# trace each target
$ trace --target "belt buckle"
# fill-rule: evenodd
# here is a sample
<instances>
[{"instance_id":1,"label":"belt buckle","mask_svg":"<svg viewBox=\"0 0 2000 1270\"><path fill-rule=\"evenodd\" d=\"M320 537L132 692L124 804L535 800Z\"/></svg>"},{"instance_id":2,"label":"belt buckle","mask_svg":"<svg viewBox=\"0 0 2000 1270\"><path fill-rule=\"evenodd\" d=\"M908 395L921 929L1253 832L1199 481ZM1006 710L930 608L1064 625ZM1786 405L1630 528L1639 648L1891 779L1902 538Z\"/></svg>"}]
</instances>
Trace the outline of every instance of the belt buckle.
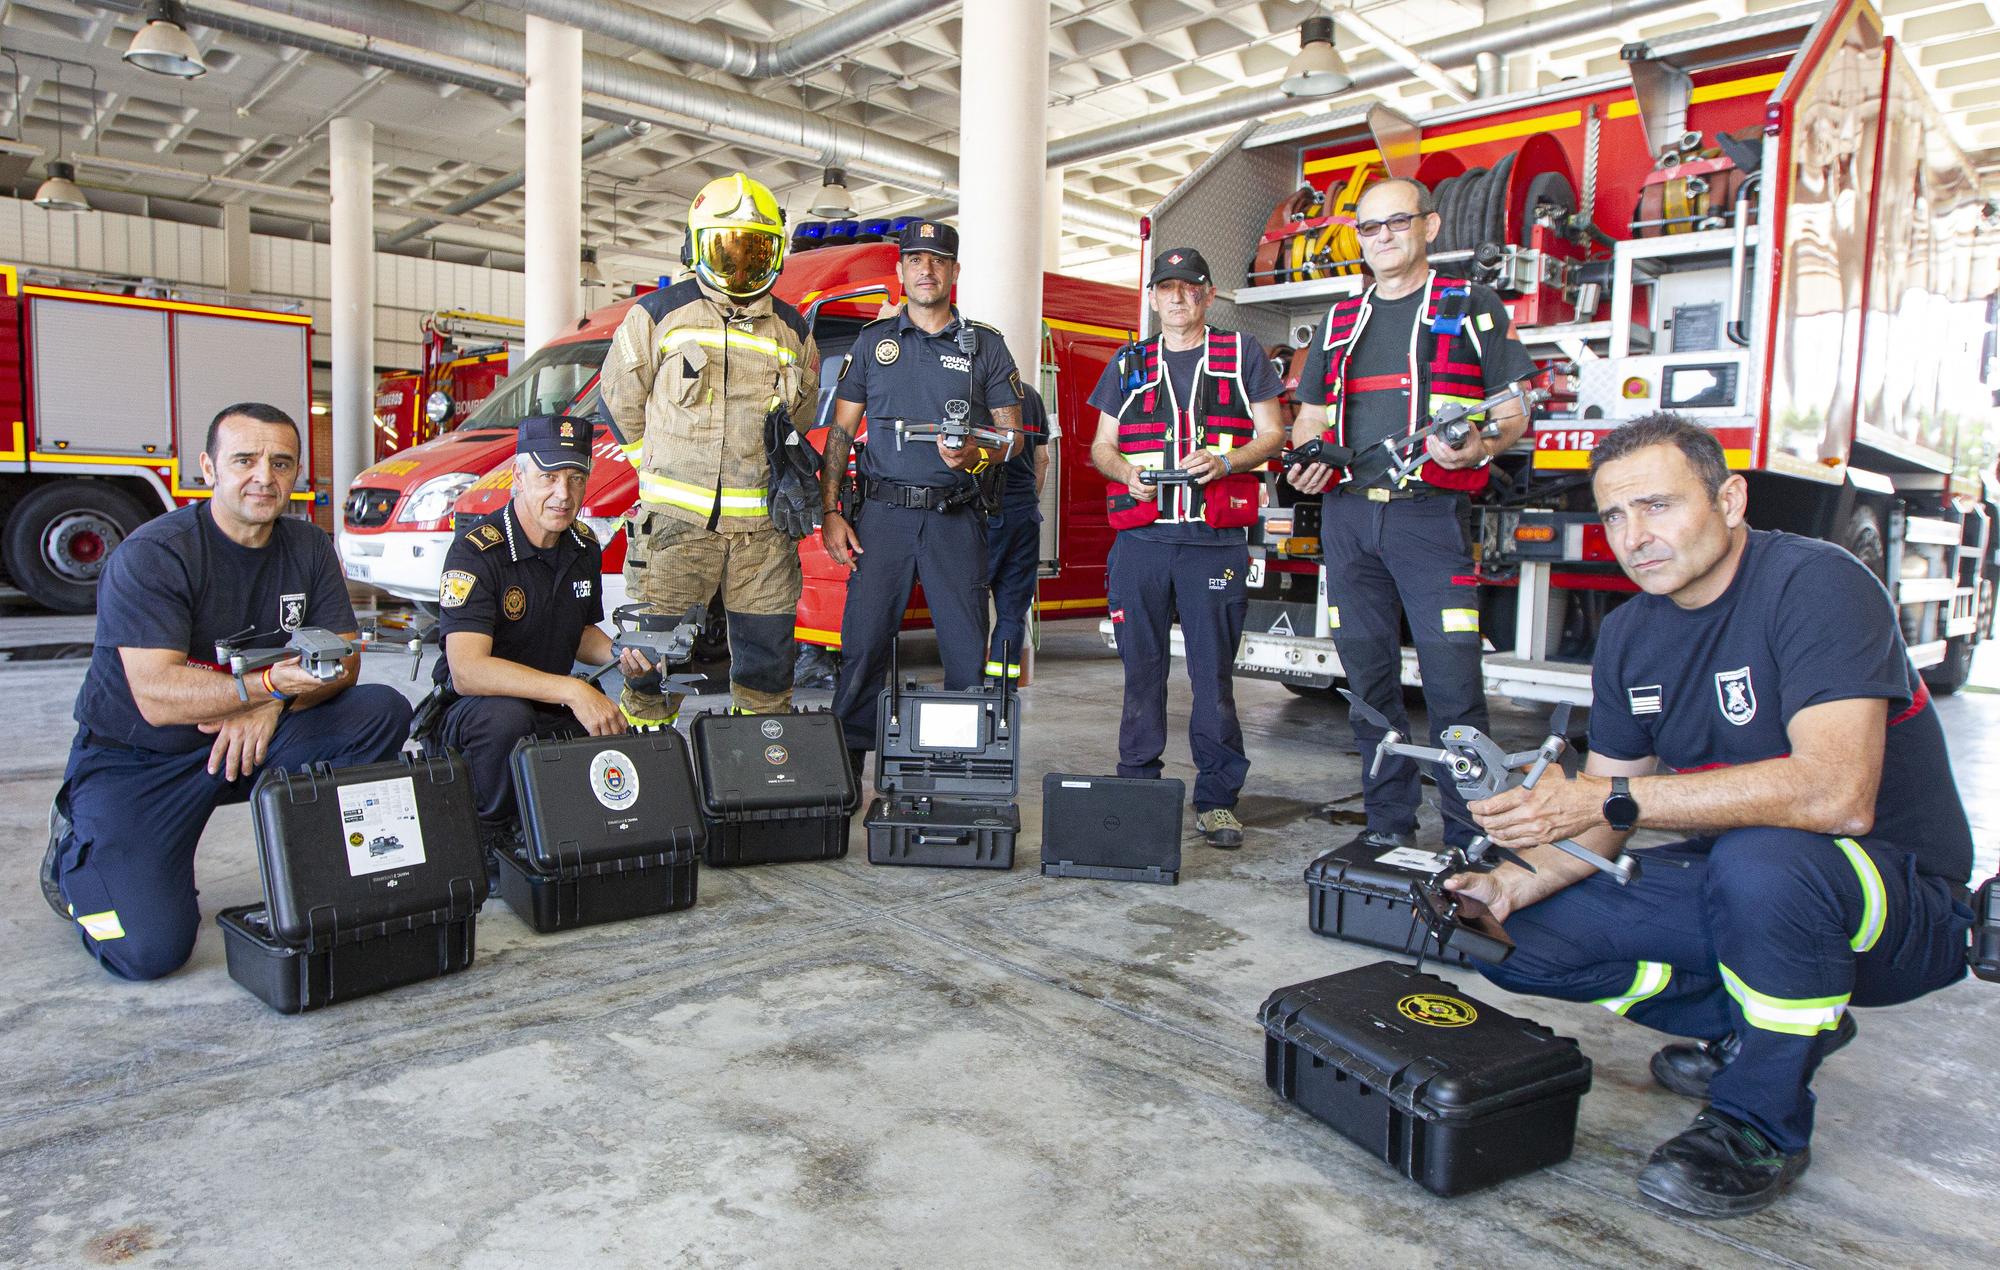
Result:
<instances>
[{"instance_id":1,"label":"belt buckle","mask_svg":"<svg viewBox=\"0 0 2000 1270\"><path fill-rule=\"evenodd\" d=\"M1369 501L1384 503L1391 501L1393 492L1385 487L1373 486L1367 488L1364 492Z\"/></svg>"}]
</instances>

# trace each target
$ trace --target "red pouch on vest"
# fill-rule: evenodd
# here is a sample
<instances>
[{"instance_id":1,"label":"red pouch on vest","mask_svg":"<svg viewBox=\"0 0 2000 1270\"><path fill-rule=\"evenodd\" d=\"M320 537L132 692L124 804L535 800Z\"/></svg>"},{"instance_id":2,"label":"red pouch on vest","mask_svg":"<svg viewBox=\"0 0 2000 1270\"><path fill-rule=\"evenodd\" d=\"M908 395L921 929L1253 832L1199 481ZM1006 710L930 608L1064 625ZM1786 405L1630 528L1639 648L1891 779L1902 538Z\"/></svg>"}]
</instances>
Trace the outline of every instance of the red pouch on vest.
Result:
<instances>
[{"instance_id":1,"label":"red pouch on vest","mask_svg":"<svg viewBox=\"0 0 2000 1270\"><path fill-rule=\"evenodd\" d=\"M1114 530L1131 529L1151 524L1158 520L1160 511L1156 495L1142 498L1133 495L1127 485L1117 482L1108 482L1107 521Z\"/></svg>"},{"instance_id":2,"label":"red pouch on vest","mask_svg":"<svg viewBox=\"0 0 2000 1270\"><path fill-rule=\"evenodd\" d=\"M1211 528L1222 529L1245 527L1257 522L1259 513L1260 479L1255 473L1241 473L1218 478L1203 487L1203 519Z\"/></svg>"}]
</instances>

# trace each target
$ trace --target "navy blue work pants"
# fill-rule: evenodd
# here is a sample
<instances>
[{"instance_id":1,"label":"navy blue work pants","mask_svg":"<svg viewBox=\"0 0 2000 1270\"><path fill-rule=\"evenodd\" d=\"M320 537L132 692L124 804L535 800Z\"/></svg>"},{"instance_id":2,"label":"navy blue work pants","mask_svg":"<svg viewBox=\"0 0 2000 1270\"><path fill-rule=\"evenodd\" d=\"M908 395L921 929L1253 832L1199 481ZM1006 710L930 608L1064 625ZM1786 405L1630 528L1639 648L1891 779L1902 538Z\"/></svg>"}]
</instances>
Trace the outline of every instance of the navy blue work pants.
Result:
<instances>
[{"instance_id":1,"label":"navy blue work pants","mask_svg":"<svg viewBox=\"0 0 2000 1270\"><path fill-rule=\"evenodd\" d=\"M1250 766L1234 702L1232 670L1246 612L1247 544L1167 543L1122 533L1115 540L1107 568L1108 601L1124 672L1124 694L1119 736L1119 777L1152 778L1160 776L1166 739L1167 684L1171 666L1171 628L1178 617L1193 698L1189 728L1190 749L1198 772L1192 801L1198 812L1234 807Z\"/></svg>"},{"instance_id":2,"label":"navy blue work pants","mask_svg":"<svg viewBox=\"0 0 2000 1270\"><path fill-rule=\"evenodd\" d=\"M1743 1048L1710 1084L1712 1106L1754 1126L1787 1153L1804 1148L1812 1132L1814 1101L1809 1084L1842 1012L1851 1006L1879 1007L1906 1002L1964 977L1971 912L1949 881L1917 874L1913 855L1891 848L1795 830L1752 828L1640 852L1642 872L1628 887L1597 874L1510 916L1504 925L1517 950L1504 962L1477 968L1508 991L1596 1003L1658 1031L1710 1042L1735 1033Z\"/></svg>"},{"instance_id":3,"label":"navy blue work pants","mask_svg":"<svg viewBox=\"0 0 2000 1270\"><path fill-rule=\"evenodd\" d=\"M388 760L401 751L411 721L411 704L387 685L355 685L313 708L285 715L272 737L264 767L231 783L206 771L210 749L165 753L101 743L81 730L73 742L59 798L66 804L73 828L59 855L57 871L62 893L78 923L83 946L112 974L135 980L157 979L181 967L191 955L199 922L193 855L213 809L246 801L258 773L280 767L296 770L321 762L341 767Z\"/></svg>"},{"instance_id":4,"label":"navy blue work pants","mask_svg":"<svg viewBox=\"0 0 2000 1270\"><path fill-rule=\"evenodd\" d=\"M987 523L986 533L989 569L987 581L993 602L994 621L984 673L996 678L1003 670L1011 677L1018 678L1027 631L1028 608L1033 600L1039 561L1041 514L1034 503L1009 503Z\"/></svg>"}]
</instances>

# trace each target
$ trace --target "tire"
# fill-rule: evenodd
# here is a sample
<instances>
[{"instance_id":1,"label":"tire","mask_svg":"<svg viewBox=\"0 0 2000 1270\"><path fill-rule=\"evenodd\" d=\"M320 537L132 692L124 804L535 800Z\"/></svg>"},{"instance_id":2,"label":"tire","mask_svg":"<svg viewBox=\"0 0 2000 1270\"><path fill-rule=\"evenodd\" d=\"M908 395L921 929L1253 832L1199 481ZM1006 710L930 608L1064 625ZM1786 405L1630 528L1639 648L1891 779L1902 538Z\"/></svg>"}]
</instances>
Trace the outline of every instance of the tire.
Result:
<instances>
[{"instance_id":1,"label":"tire","mask_svg":"<svg viewBox=\"0 0 2000 1270\"><path fill-rule=\"evenodd\" d=\"M1970 636L1960 636L1948 639L1944 659L1935 665L1921 671L1922 678L1934 696L1949 696L1963 688L1969 680L1975 645Z\"/></svg>"},{"instance_id":2,"label":"tire","mask_svg":"<svg viewBox=\"0 0 2000 1270\"><path fill-rule=\"evenodd\" d=\"M1859 505L1854 508L1840 543L1886 585L1888 580L1886 545L1881 511L1869 506Z\"/></svg>"},{"instance_id":3,"label":"tire","mask_svg":"<svg viewBox=\"0 0 2000 1270\"><path fill-rule=\"evenodd\" d=\"M5 525L3 546L7 570L17 586L38 603L57 612L77 614L95 611L97 582L104 563L113 549L151 516L120 489L98 481L68 480L38 487L14 508Z\"/></svg>"}]
</instances>

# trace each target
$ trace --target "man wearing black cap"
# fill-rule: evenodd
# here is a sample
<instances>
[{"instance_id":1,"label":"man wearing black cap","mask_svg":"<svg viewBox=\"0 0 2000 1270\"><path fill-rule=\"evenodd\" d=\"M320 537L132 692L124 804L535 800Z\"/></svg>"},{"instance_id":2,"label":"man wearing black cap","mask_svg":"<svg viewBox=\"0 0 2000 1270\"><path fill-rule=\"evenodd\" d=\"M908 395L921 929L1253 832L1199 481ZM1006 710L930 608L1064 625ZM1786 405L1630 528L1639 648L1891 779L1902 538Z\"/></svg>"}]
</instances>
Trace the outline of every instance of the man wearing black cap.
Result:
<instances>
[{"instance_id":1,"label":"man wearing black cap","mask_svg":"<svg viewBox=\"0 0 2000 1270\"><path fill-rule=\"evenodd\" d=\"M1194 698L1190 719L1190 748L1198 771L1193 800L1205 842L1223 850L1242 846L1242 827L1233 812L1249 764L1234 706L1232 668L1246 613L1247 527L1257 519L1261 490L1257 470L1283 448L1284 430L1277 403L1284 388L1263 349L1252 336L1207 327L1204 316L1215 295L1208 263L1192 248L1173 248L1157 254L1149 283L1149 302L1161 321L1161 333L1119 351L1088 399L1101 413L1092 449L1093 464L1111 481L1110 521L1118 531L1107 567L1108 601L1126 674L1118 775L1155 778L1162 772L1172 625L1178 616ZM1184 471L1191 480L1184 484L1150 479L1164 469Z\"/></svg>"},{"instance_id":2,"label":"man wearing black cap","mask_svg":"<svg viewBox=\"0 0 2000 1270\"><path fill-rule=\"evenodd\" d=\"M437 663L436 678L450 700L443 713L438 741L461 752L469 766L484 836L492 840L516 812L508 760L518 739L535 731L578 723L591 735L619 734L628 728L618 705L594 685L569 674L575 662L599 664L612 660L611 638L596 624L602 620L601 546L579 515L591 462L589 421L567 416L537 416L519 424L511 498L505 506L463 527L446 558L439 598L444 656ZM644 655L629 650L619 658L621 673L636 677L653 669Z\"/></svg>"},{"instance_id":3,"label":"man wearing black cap","mask_svg":"<svg viewBox=\"0 0 2000 1270\"><path fill-rule=\"evenodd\" d=\"M899 234L898 277L906 299L899 313L864 326L841 373L823 461L823 542L832 561L850 570L842 628L842 664L833 702L855 759L875 745L876 704L913 580L921 580L943 662L946 688L966 688L981 682L986 647L986 540L976 477L1019 451L1021 422L1020 389L1015 364L998 329L961 318L950 298L959 274L956 230L933 221L914 221ZM909 425L936 424L963 408L971 425L1006 435L1004 448L904 437ZM861 502L851 519L839 509L839 488L852 442L865 413L869 432L858 461Z\"/></svg>"}]
</instances>

